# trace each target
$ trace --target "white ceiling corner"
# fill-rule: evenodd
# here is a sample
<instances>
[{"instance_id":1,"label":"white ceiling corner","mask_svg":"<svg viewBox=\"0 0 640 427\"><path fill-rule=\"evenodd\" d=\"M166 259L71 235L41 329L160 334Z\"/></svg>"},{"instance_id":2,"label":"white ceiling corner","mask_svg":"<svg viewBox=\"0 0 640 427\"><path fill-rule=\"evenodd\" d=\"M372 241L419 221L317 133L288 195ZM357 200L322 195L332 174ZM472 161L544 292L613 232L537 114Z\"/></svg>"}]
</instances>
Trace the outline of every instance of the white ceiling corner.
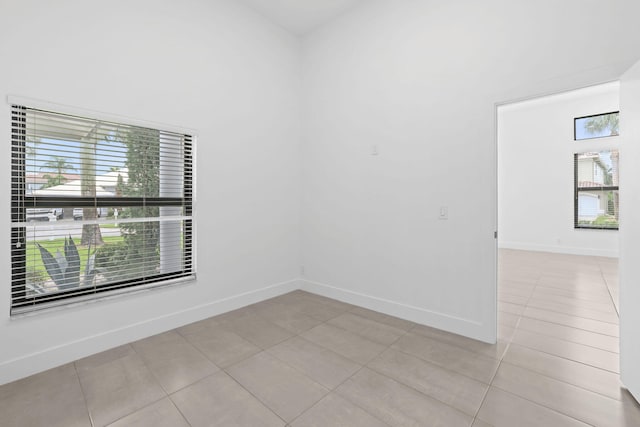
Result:
<instances>
[{"instance_id":1,"label":"white ceiling corner","mask_svg":"<svg viewBox=\"0 0 640 427\"><path fill-rule=\"evenodd\" d=\"M281 26L296 35L303 35L326 23L350 9L355 5L364 0L241 0L245 3L263 15L268 19Z\"/></svg>"}]
</instances>

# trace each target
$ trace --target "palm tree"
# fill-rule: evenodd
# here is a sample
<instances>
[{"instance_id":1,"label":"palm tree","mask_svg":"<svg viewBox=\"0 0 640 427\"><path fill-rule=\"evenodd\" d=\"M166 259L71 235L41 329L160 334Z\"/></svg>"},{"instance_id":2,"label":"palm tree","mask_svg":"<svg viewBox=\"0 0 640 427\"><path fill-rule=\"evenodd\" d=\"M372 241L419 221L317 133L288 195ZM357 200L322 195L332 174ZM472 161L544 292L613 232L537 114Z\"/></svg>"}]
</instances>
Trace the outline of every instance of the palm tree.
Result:
<instances>
[{"instance_id":1,"label":"palm tree","mask_svg":"<svg viewBox=\"0 0 640 427\"><path fill-rule=\"evenodd\" d=\"M64 183L66 179L63 174L70 170L76 170L73 164L69 163L65 157L59 156L53 156L50 160L45 163L40 169L45 169L50 170L57 173L53 176L48 174L43 176L49 179L45 187L50 187Z\"/></svg>"},{"instance_id":2,"label":"palm tree","mask_svg":"<svg viewBox=\"0 0 640 427\"><path fill-rule=\"evenodd\" d=\"M594 135L600 135L603 131L607 130L611 131L609 136L617 136L619 133L619 113L612 113L597 116L590 119L586 122L584 128L587 133Z\"/></svg>"}]
</instances>

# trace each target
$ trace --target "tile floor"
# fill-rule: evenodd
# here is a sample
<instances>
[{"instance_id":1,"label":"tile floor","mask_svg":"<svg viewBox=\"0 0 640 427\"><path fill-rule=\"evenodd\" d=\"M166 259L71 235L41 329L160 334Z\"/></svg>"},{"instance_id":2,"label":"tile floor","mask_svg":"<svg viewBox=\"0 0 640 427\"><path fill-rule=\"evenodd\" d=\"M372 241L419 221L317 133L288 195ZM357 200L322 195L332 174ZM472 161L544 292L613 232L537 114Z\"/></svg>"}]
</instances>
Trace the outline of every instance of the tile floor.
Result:
<instances>
[{"instance_id":1,"label":"tile floor","mask_svg":"<svg viewBox=\"0 0 640 427\"><path fill-rule=\"evenodd\" d=\"M500 254L499 317L499 342L493 346L304 292L298 291L130 344L0 387L0 426L295 426L508 426L640 426L640 406L620 387L618 373L617 263L611 259L504 250Z\"/></svg>"}]
</instances>

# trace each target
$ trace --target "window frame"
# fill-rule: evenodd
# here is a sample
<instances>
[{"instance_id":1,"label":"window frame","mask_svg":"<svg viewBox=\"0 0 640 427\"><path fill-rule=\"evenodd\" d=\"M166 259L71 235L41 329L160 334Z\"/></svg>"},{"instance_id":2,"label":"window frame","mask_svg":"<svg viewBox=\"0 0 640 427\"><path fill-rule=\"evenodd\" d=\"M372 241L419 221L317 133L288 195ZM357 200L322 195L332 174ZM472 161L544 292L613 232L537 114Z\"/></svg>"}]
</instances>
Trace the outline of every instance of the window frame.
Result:
<instances>
[{"instance_id":1,"label":"window frame","mask_svg":"<svg viewBox=\"0 0 640 427\"><path fill-rule=\"evenodd\" d=\"M171 126L152 124L120 117L107 117L103 114L85 110L75 110L52 104L34 102L15 97L9 97L8 102L11 113L11 249L10 312L11 316L73 304L88 300L95 300L120 294L160 287L195 280L194 233L194 218L193 213L195 178L194 164L195 132L181 128L177 129ZM181 240L183 267L180 272L159 273L148 276L93 286L93 292L81 294L76 289L58 290L54 294L27 295L27 227L12 224L27 224L27 210L37 208L58 208L62 206L70 208L98 208L114 206L122 207L182 207L183 213L182 233ZM173 133L181 135L183 151L182 158L183 168L182 197L150 197L98 196L93 197L45 196L35 196L28 194L26 182L27 170L27 110L41 111L81 118ZM16 287L16 276L19 283Z\"/></svg>"},{"instance_id":2,"label":"window frame","mask_svg":"<svg viewBox=\"0 0 640 427\"><path fill-rule=\"evenodd\" d=\"M596 117L605 116L613 114L620 114L620 110L614 111L583 116L579 117L575 117L573 123L574 142L585 141L595 139L610 138L619 136L619 134L615 135L609 135L597 136L586 138L577 139L577 121L583 119L588 119Z\"/></svg>"},{"instance_id":3,"label":"window frame","mask_svg":"<svg viewBox=\"0 0 640 427\"><path fill-rule=\"evenodd\" d=\"M619 223L617 227L597 226L587 226L579 224L579 198L580 192L593 191L619 191L619 185L607 185L587 187L578 187L578 172L579 169L578 164L578 156L586 153L583 152L581 153L574 153L574 229L586 230L619 230ZM603 152L609 152L620 151L616 148L609 149L601 149L597 151L598 153Z\"/></svg>"}]
</instances>

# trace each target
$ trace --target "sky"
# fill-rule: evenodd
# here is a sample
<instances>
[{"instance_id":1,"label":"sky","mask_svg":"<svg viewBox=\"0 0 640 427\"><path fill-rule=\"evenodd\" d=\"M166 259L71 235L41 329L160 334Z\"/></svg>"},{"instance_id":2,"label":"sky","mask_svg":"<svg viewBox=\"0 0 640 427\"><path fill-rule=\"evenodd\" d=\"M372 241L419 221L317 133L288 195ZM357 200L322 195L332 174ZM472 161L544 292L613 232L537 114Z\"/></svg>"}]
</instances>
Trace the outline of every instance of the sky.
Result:
<instances>
[{"instance_id":1,"label":"sky","mask_svg":"<svg viewBox=\"0 0 640 427\"><path fill-rule=\"evenodd\" d=\"M588 133L585 129L585 126L592 117L586 117L584 118L580 118L575 120L575 139L578 140L594 138L611 136L611 130L608 128L599 133L595 134Z\"/></svg>"},{"instance_id":2,"label":"sky","mask_svg":"<svg viewBox=\"0 0 640 427\"><path fill-rule=\"evenodd\" d=\"M80 158L80 143L73 141L65 141L43 138L40 143L36 146L36 155L27 156L27 173L45 173L57 172L46 167L46 163L51 160L54 156L58 156L66 158L68 163L73 165L73 169L68 169L65 173L76 174L80 174L81 165ZM126 159L126 146L121 143L110 141L99 141L97 146L96 155L96 175L103 175L109 172L114 168L124 168Z\"/></svg>"}]
</instances>

